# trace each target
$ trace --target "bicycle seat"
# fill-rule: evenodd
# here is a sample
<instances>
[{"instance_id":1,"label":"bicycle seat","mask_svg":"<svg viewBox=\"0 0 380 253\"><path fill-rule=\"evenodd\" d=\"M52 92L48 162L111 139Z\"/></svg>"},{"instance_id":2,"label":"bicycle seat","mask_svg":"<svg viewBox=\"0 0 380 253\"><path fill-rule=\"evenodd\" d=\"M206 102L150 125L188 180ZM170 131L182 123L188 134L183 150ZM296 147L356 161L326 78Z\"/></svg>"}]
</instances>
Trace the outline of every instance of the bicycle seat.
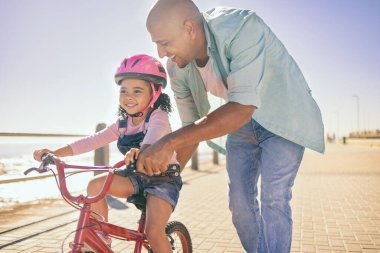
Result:
<instances>
[{"instance_id":1,"label":"bicycle seat","mask_svg":"<svg viewBox=\"0 0 380 253\"><path fill-rule=\"evenodd\" d=\"M136 207L138 209L145 212L146 208L146 201L147 203L146 197L142 194L135 194L128 197L127 198L127 202L134 204Z\"/></svg>"}]
</instances>

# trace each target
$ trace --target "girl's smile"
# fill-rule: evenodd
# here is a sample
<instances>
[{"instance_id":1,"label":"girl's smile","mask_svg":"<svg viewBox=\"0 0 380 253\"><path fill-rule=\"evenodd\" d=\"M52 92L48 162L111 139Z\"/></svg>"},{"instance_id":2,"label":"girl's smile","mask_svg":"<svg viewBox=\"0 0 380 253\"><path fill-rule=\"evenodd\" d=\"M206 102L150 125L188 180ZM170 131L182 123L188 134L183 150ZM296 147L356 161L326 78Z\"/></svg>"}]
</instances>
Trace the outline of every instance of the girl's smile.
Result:
<instances>
[{"instance_id":1,"label":"girl's smile","mask_svg":"<svg viewBox=\"0 0 380 253\"><path fill-rule=\"evenodd\" d=\"M150 102L152 98L152 91L150 83L144 80L138 79L124 79L120 85L120 91L119 102L122 108L126 110L128 114L134 114L140 112L145 109Z\"/></svg>"}]
</instances>

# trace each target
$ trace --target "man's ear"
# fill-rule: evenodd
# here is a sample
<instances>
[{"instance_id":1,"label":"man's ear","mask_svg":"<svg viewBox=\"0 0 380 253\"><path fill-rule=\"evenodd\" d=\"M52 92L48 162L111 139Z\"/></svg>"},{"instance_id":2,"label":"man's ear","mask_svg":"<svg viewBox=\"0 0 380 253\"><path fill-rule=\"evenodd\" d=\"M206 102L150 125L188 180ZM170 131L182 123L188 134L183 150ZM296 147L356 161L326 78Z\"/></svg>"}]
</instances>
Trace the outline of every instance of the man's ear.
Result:
<instances>
[{"instance_id":1,"label":"man's ear","mask_svg":"<svg viewBox=\"0 0 380 253\"><path fill-rule=\"evenodd\" d=\"M190 37L190 38L194 39L195 37L195 28L194 24L195 25L191 20L186 20L184 24L184 28L186 32Z\"/></svg>"}]
</instances>

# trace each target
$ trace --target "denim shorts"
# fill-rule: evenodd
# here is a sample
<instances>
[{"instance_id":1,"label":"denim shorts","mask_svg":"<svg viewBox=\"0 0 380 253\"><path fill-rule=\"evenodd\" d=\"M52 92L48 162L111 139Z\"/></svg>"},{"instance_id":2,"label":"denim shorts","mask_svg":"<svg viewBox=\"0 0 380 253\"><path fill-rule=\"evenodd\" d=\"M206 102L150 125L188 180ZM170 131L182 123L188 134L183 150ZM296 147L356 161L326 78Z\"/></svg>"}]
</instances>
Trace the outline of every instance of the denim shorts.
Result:
<instances>
[{"instance_id":1,"label":"denim shorts","mask_svg":"<svg viewBox=\"0 0 380 253\"><path fill-rule=\"evenodd\" d=\"M177 204L179 196L179 193L182 187L183 183L180 175L178 176L173 176L171 181L167 182L151 183L144 179L139 176L133 176L129 177L133 185L134 189L134 194L142 194L146 197L147 193L164 200L170 204L174 210Z\"/></svg>"}]
</instances>

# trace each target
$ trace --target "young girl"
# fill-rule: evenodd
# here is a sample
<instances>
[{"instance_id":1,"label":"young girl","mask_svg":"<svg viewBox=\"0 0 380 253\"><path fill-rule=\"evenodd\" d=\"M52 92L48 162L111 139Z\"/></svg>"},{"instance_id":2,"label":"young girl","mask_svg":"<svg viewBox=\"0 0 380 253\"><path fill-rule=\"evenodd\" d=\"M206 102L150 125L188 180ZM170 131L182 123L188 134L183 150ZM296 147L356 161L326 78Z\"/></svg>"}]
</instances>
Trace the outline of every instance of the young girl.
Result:
<instances>
[{"instance_id":1,"label":"young girl","mask_svg":"<svg viewBox=\"0 0 380 253\"><path fill-rule=\"evenodd\" d=\"M171 132L168 114L171 110L170 100L168 95L161 93L161 89L165 88L167 79L165 70L159 61L149 55L136 55L123 60L115 75L115 81L120 86L119 107L119 120L102 131L54 151L43 149L34 151L34 158L40 162L43 153L51 152L60 157L81 154L98 148L113 141L117 140L117 146L121 153L125 155L126 165L137 158L139 152L165 135ZM173 177L171 182L149 184L140 177L124 177L115 174L108 194L120 198L125 198L131 195L141 193L145 194L147 198L146 215L146 234L154 253L165 252L172 252L165 233L165 227L176 205L182 185L181 177ZM101 174L93 178L88 184L87 193L91 196L97 195L104 183L106 176ZM92 210L108 220L108 205L104 198L103 200L92 205ZM109 236L99 233L106 243L110 244L111 240ZM171 163L178 164L174 153Z\"/></svg>"}]
</instances>

